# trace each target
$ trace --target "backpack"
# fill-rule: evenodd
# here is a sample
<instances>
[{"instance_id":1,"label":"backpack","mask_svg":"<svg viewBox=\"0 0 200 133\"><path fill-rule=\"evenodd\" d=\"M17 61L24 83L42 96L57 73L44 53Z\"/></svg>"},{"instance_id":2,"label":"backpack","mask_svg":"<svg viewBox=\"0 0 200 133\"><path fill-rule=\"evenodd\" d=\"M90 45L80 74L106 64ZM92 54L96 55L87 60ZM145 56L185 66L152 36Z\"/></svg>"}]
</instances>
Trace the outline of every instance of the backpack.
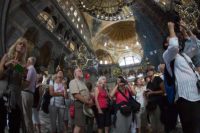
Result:
<instances>
[{"instance_id":1,"label":"backpack","mask_svg":"<svg viewBox=\"0 0 200 133\"><path fill-rule=\"evenodd\" d=\"M49 112L49 106L51 97L53 97L49 94L49 90L47 87L44 92L42 97L41 108L42 111L48 114Z\"/></svg>"},{"instance_id":2,"label":"backpack","mask_svg":"<svg viewBox=\"0 0 200 133\"><path fill-rule=\"evenodd\" d=\"M165 66L164 73L164 85L165 91L167 95L167 99L170 104L173 104L175 99L176 90L175 89L175 78L174 69L174 65L175 59L170 62L170 67L172 71L172 76L170 75L166 67Z\"/></svg>"}]
</instances>

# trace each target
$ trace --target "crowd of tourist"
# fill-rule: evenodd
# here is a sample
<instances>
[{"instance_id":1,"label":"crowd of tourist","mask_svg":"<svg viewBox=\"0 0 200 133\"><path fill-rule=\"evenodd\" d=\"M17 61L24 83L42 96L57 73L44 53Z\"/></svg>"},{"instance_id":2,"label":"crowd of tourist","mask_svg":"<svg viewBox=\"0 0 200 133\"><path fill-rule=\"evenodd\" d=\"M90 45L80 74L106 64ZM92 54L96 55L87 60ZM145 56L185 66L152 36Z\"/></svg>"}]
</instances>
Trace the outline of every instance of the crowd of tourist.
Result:
<instances>
[{"instance_id":1,"label":"crowd of tourist","mask_svg":"<svg viewBox=\"0 0 200 133\"><path fill-rule=\"evenodd\" d=\"M34 67L36 60L35 56L26 58L28 41L24 38L20 38L11 46L6 54L1 58L0 67L0 132L4 133L7 128L9 133L20 133L20 131L27 133L41 132L40 111L49 115L50 125L49 132L54 133L62 133L66 132L81 133L91 133L95 132L102 133L174 133L178 132L177 126L180 121L181 127L183 133L200 133L200 80L199 76L200 68L200 56L199 52L200 42L196 36L189 30L183 20L177 18L176 21L171 21L167 23L169 34L164 41L163 46L165 50L163 54L164 64L159 65L159 69L162 74L155 76L155 67L149 66L146 70L145 77L136 77L134 82L128 82L125 77L121 76L116 77L116 82L114 86L108 86L106 77L102 75L97 78L96 81L88 82L84 81L83 71L78 67L74 69L74 78L69 82L61 68L56 69L56 74L50 75L43 73L37 73Z\"/></svg>"}]
</instances>

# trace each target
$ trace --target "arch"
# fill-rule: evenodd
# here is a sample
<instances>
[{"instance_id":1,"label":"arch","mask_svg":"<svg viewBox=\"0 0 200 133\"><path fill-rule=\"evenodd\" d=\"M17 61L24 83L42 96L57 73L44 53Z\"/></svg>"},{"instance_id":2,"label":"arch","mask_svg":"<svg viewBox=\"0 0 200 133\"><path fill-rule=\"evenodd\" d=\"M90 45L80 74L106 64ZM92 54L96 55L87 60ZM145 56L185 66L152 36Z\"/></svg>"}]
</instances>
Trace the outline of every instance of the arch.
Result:
<instances>
[{"instance_id":1,"label":"arch","mask_svg":"<svg viewBox=\"0 0 200 133\"><path fill-rule=\"evenodd\" d=\"M52 32L54 30L56 25L54 20L51 15L52 14L47 13L49 12L43 11L39 13L37 17L42 23L46 24L48 30L50 30Z\"/></svg>"},{"instance_id":2,"label":"arch","mask_svg":"<svg viewBox=\"0 0 200 133\"><path fill-rule=\"evenodd\" d=\"M47 6L47 7L44 8L43 11L49 13L47 14L51 14L53 10L52 7Z\"/></svg>"},{"instance_id":3,"label":"arch","mask_svg":"<svg viewBox=\"0 0 200 133\"><path fill-rule=\"evenodd\" d=\"M64 38L65 30L66 28L67 30L67 27L65 23L64 22L60 22L57 27L55 31L58 35L59 34L63 35Z\"/></svg>"},{"instance_id":4,"label":"arch","mask_svg":"<svg viewBox=\"0 0 200 133\"><path fill-rule=\"evenodd\" d=\"M35 27L29 27L26 31L23 36L24 37L28 40L32 42L34 44L38 41L39 33L38 29Z\"/></svg>"},{"instance_id":5,"label":"arch","mask_svg":"<svg viewBox=\"0 0 200 133\"><path fill-rule=\"evenodd\" d=\"M58 23L58 18L56 16L52 16L53 21L54 19L55 25Z\"/></svg>"},{"instance_id":6,"label":"arch","mask_svg":"<svg viewBox=\"0 0 200 133\"><path fill-rule=\"evenodd\" d=\"M120 58L118 60L119 65L122 66L131 65L140 64L142 60L142 58L139 54L132 52L128 52L130 53L125 53L121 55L120 54Z\"/></svg>"},{"instance_id":7,"label":"arch","mask_svg":"<svg viewBox=\"0 0 200 133\"><path fill-rule=\"evenodd\" d=\"M46 67L47 67L51 59L52 49L52 44L53 46L52 42L48 41L46 41L39 50L40 51L40 55L37 62L41 65L41 64Z\"/></svg>"},{"instance_id":8,"label":"arch","mask_svg":"<svg viewBox=\"0 0 200 133\"><path fill-rule=\"evenodd\" d=\"M103 62L107 61L108 62L104 64L108 64L107 63L109 64L114 63L114 62L111 55L110 54L110 53L102 49L99 49L95 51L95 53L97 57L97 58L100 62L101 65L101 60ZM103 63L102 62L102 64L103 64Z\"/></svg>"},{"instance_id":9,"label":"arch","mask_svg":"<svg viewBox=\"0 0 200 133\"><path fill-rule=\"evenodd\" d=\"M99 35L100 37L101 35L101 34L106 32L110 30L116 30L116 27L117 29L121 27L120 25L127 25L126 28L126 29L130 30L134 30L135 28L134 29L135 25L135 21L133 20L121 20L123 21L118 21L114 23L111 23L102 28L96 35L97 39ZM130 27L132 24L133 27L132 28ZM126 30L122 28L121 28L121 30ZM114 25L115 28L113 28ZM135 33L134 31L133 33Z\"/></svg>"}]
</instances>

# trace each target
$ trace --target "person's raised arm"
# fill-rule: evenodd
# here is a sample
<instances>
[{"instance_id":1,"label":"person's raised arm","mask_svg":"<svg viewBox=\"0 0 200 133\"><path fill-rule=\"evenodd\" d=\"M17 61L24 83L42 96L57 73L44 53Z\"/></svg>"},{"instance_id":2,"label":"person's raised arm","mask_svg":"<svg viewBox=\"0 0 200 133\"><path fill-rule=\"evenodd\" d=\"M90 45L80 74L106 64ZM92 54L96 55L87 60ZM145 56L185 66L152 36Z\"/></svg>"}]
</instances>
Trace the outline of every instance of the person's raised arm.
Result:
<instances>
[{"instance_id":1,"label":"person's raised arm","mask_svg":"<svg viewBox=\"0 0 200 133\"><path fill-rule=\"evenodd\" d=\"M165 63L168 69L170 63L174 58L175 60L175 58L179 51L179 46L178 37L177 39L176 34L174 28L174 23L170 22L168 22L168 29L170 34L169 36L169 40L168 45L169 43L167 50L165 50L165 52L163 54L163 58ZM170 73L172 72L170 71L169 71Z\"/></svg>"},{"instance_id":2,"label":"person's raised arm","mask_svg":"<svg viewBox=\"0 0 200 133\"><path fill-rule=\"evenodd\" d=\"M118 86L118 84L115 84L117 85L113 88L115 89L112 89L110 93L110 97L113 98L117 90Z\"/></svg>"}]
</instances>

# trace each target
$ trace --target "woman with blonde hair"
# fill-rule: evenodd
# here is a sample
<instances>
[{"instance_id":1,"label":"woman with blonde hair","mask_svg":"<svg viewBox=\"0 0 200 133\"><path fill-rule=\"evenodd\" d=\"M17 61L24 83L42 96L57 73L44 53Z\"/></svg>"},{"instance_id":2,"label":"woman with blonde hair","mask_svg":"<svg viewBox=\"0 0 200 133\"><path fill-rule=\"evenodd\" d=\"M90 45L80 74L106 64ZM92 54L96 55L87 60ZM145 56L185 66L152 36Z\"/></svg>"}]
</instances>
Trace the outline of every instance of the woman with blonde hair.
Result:
<instances>
[{"instance_id":1,"label":"woman with blonde hair","mask_svg":"<svg viewBox=\"0 0 200 133\"><path fill-rule=\"evenodd\" d=\"M98 116L97 114L96 118L98 129L98 133L102 133L103 131L103 129L105 129L105 133L109 133L109 129L111 125L111 114L109 110L109 105L108 103L109 97L106 86L106 77L104 76L100 76L102 77L99 77L96 88L95 89L95 103L98 110Z\"/></svg>"},{"instance_id":2,"label":"woman with blonde hair","mask_svg":"<svg viewBox=\"0 0 200 133\"><path fill-rule=\"evenodd\" d=\"M8 113L9 127L9 132L12 133L19 133L20 126L22 114L21 105L21 94L22 82L24 78L24 73L25 71L24 66L26 62L27 41L25 38L20 37L9 49L7 53L8 54L5 54L1 60L0 65L0 78L1 82L3 80L8 82L8 83L7 87L3 88L2 94L0 96L0 132L3 133L6 125L6 117Z\"/></svg>"}]
</instances>

